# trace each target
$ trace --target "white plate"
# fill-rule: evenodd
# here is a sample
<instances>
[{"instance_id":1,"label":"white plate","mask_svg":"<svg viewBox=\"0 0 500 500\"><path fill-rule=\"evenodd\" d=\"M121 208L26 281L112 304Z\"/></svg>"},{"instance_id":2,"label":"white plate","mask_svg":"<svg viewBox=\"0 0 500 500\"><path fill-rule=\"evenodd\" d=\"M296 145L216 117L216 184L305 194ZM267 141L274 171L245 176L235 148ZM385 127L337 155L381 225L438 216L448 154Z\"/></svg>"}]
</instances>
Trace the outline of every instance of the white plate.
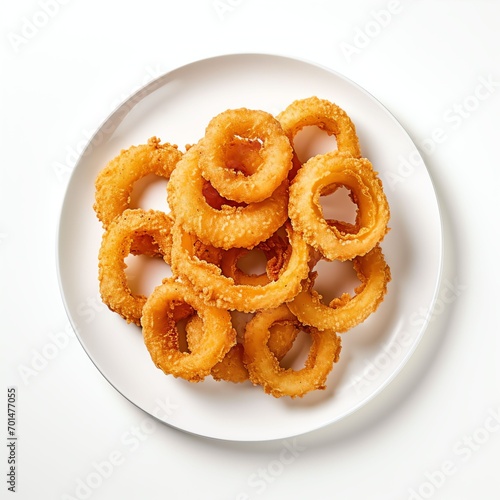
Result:
<instances>
[{"instance_id":1,"label":"white plate","mask_svg":"<svg viewBox=\"0 0 500 500\"><path fill-rule=\"evenodd\" d=\"M192 63L168 73L148 85L120 106L101 126L84 151L70 179L61 213L58 247L59 280L69 318L85 350L106 379L124 396L140 408L171 426L197 435L228 440L251 441L285 438L307 432L337 421L352 413L380 392L395 377L412 354L426 327L439 284L442 255L441 221L432 182L417 149L403 128L380 103L360 87L334 71L306 62L279 56L256 54L241 54L217 57ZM196 385L166 376L153 365L137 327L128 324L101 304L97 276L97 257L102 231L93 211L94 181L100 169L123 148L142 143L154 135L183 147L201 138L210 118L227 108L248 107L278 113L294 100L314 95L328 99L338 104L350 115L356 125L363 153L380 173L391 207L391 230L382 245L393 276L386 300L367 321L344 336L341 359L329 377L327 390L309 394L301 399L273 398L250 384L217 383L210 379ZM162 186L160 202L164 202Z\"/></svg>"}]
</instances>

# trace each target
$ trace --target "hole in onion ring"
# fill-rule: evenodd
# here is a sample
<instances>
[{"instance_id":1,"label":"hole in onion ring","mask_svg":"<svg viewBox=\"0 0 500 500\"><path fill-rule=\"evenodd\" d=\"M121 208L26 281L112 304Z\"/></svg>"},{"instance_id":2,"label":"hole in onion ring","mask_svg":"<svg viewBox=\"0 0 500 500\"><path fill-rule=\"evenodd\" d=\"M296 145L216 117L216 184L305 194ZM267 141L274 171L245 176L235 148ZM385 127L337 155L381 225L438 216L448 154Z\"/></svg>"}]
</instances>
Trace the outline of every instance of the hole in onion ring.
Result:
<instances>
[{"instance_id":1,"label":"hole in onion ring","mask_svg":"<svg viewBox=\"0 0 500 500\"><path fill-rule=\"evenodd\" d=\"M300 330L291 348L281 360L279 364L282 368L286 369L299 370L303 368L310 352L312 341L310 334L302 330Z\"/></svg>"},{"instance_id":2,"label":"hole in onion ring","mask_svg":"<svg viewBox=\"0 0 500 500\"><path fill-rule=\"evenodd\" d=\"M153 209L156 210L169 211L166 199L166 188L168 181L164 178L153 174L149 174L136 181L132 189L130 200L130 208L141 208L145 210Z\"/></svg>"},{"instance_id":3,"label":"hole in onion ring","mask_svg":"<svg viewBox=\"0 0 500 500\"><path fill-rule=\"evenodd\" d=\"M267 259L265 254L262 250L258 249L254 249L247 252L238 259L237 263L237 267L243 272L248 275L260 275L266 273Z\"/></svg>"},{"instance_id":4,"label":"hole in onion ring","mask_svg":"<svg viewBox=\"0 0 500 500\"><path fill-rule=\"evenodd\" d=\"M127 277L129 288L134 295L140 295L149 296L156 286L160 285L159 277L170 277L172 274L170 267L162 258L143 255L134 255L130 254L125 259L126 268L125 273Z\"/></svg>"},{"instance_id":5,"label":"hole in onion ring","mask_svg":"<svg viewBox=\"0 0 500 500\"><path fill-rule=\"evenodd\" d=\"M310 125L304 127L298 131L294 138L293 143L294 149L300 162L304 163L311 158L319 154L323 154L332 151L337 150L337 141L335 135L330 135L325 131L314 125Z\"/></svg>"},{"instance_id":6,"label":"hole in onion ring","mask_svg":"<svg viewBox=\"0 0 500 500\"><path fill-rule=\"evenodd\" d=\"M351 261L335 261L331 262L321 259L314 268L318 275L313 287L322 297L321 302L326 305L330 303L334 298L341 297L343 293L348 293L351 297L355 295L355 289L361 284Z\"/></svg>"},{"instance_id":7,"label":"hole in onion ring","mask_svg":"<svg viewBox=\"0 0 500 500\"><path fill-rule=\"evenodd\" d=\"M244 313L239 311L233 310L235 311L230 311L231 319L233 327L236 331L238 340L242 341L246 325L251 318L253 317L254 313Z\"/></svg>"},{"instance_id":8,"label":"hole in onion ring","mask_svg":"<svg viewBox=\"0 0 500 500\"><path fill-rule=\"evenodd\" d=\"M350 190L343 186L339 186L332 192L328 194L324 194L320 196L320 205L323 213L323 217L328 220L333 220L345 222L349 224L355 224L358 208L352 199Z\"/></svg>"},{"instance_id":9,"label":"hole in onion ring","mask_svg":"<svg viewBox=\"0 0 500 500\"><path fill-rule=\"evenodd\" d=\"M246 203L239 203L232 200L228 200L219 194L209 181L205 181L203 185L202 192L205 199L208 205L213 208L217 210L221 210L223 205L231 206L235 207L246 206Z\"/></svg>"},{"instance_id":10,"label":"hole in onion ring","mask_svg":"<svg viewBox=\"0 0 500 500\"><path fill-rule=\"evenodd\" d=\"M227 145L225 156L226 167L235 171L239 171L246 176L253 174L262 163L262 159L260 155L260 151L263 145L262 139L258 138L247 138L236 135L233 141Z\"/></svg>"},{"instance_id":11,"label":"hole in onion ring","mask_svg":"<svg viewBox=\"0 0 500 500\"><path fill-rule=\"evenodd\" d=\"M191 353L191 351L188 344L186 336L186 325L190 318L186 317L176 322L176 327L179 350L181 352Z\"/></svg>"}]
</instances>

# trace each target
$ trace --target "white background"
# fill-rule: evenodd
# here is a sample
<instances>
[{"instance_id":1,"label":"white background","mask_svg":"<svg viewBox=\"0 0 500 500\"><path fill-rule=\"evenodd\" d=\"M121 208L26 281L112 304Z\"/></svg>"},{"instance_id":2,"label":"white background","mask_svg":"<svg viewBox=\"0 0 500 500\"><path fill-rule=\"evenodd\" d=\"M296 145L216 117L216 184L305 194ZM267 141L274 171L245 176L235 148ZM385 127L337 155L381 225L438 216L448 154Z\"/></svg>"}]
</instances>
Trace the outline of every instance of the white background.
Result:
<instances>
[{"instance_id":1,"label":"white background","mask_svg":"<svg viewBox=\"0 0 500 500\"><path fill-rule=\"evenodd\" d=\"M387 500L429 498L450 500L499 499L500 395L497 240L498 192L498 145L500 100L500 3L494 0L308 1L220 0L119 2L24 0L1 7L1 91L0 244L3 390L1 437L6 434L7 387L17 387L17 499L115 498L234 499L320 498ZM433 320L414 356L393 383L379 396L348 419L324 429L292 439L260 443L230 443L188 435L153 421L122 397L102 378L71 331L58 288L55 248L59 213L74 155L113 108L142 85L175 67L210 56L244 52L273 53L306 59L331 68L354 80L381 101L399 120L420 148L435 185L443 216L445 248L442 297L448 297L451 285L456 292ZM7 439L3 437L1 498L16 497L7 490Z\"/></svg>"}]
</instances>

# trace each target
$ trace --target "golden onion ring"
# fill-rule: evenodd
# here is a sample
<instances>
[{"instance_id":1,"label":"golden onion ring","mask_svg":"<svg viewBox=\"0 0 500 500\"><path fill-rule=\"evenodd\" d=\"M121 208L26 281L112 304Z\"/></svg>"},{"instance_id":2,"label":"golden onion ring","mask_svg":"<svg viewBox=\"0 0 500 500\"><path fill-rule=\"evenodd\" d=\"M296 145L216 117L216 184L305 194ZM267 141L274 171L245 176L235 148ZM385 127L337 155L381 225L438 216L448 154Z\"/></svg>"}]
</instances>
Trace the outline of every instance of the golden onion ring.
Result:
<instances>
[{"instance_id":1,"label":"golden onion ring","mask_svg":"<svg viewBox=\"0 0 500 500\"><path fill-rule=\"evenodd\" d=\"M327 304L322 303L322 296L312 288L314 283L310 280L306 283L304 289L287 305L291 311L301 323L323 330L330 329L340 333L344 333L367 319L378 307L382 301L387 291L387 285L391 278L390 270L385 260L381 249L379 245L363 256L354 257L352 264L361 283L354 291L354 298L346 293Z\"/></svg>"},{"instance_id":2,"label":"golden onion ring","mask_svg":"<svg viewBox=\"0 0 500 500\"><path fill-rule=\"evenodd\" d=\"M292 398L301 397L310 391L325 389L326 380L333 367L334 363L338 361L341 348L341 339L333 330L320 331L311 327L303 327L311 335L312 343L304 367L298 370L282 368L277 358L269 348L268 341L272 325L280 321L298 321L285 304L274 309L259 311L247 324L244 336L244 361L249 373L249 377L253 384L262 386L265 392L277 398L287 396Z\"/></svg>"},{"instance_id":3,"label":"golden onion ring","mask_svg":"<svg viewBox=\"0 0 500 500\"><path fill-rule=\"evenodd\" d=\"M284 110L278 114L277 118L289 139L292 144L297 133L306 126L316 126L330 135L334 135L336 138L338 150L349 154L355 157L361 157L359 142L356 132L355 126L351 119L343 109L330 101L313 96L308 98L297 100L293 102Z\"/></svg>"},{"instance_id":4,"label":"golden onion ring","mask_svg":"<svg viewBox=\"0 0 500 500\"><path fill-rule=\"evenodd\" d=\"M244 362L244 348L242 343L239 342L233 346L223 359L212 368L211 373L213 379L219 381L226 381L234 383L241 383L248 380L248 371ZM294 322L288 321L276 322L270 329L270 335L268 343L269 348L274 354L278 360L281 360L292 347L299 331ZM186 325L186 337L188 345L195 347L199 344L199 340L203 335L202 322L198 316L193 316Z\"/></svg>"},{"instance_id":5,"label":"golden onion ring","mask_svg":"<svg viewBox=\"0 0 500 500\"><path fill-rule=\"evenodd\" d=\"M168 179L182 155L175 145L167 143L161 144L159 138L151 137L147 143L136 146L131 146L128 150L123 150L100 171L95 183L96 187L94 209L98 218L102 222L104 229L118 216L125 210L130 208L130 200L134 184L143 177L149 174L153 174Z\"/></svg>"},{"instance_id":6,"label":"golden onion ring","mask_svg":"<svg viewBox=\"0 0 500 500\"><path fill-rule=\"evenodd\" d=\"M193 382L199 382L209 375L214 365L223 359L226 354L236 342L236 332L232 326L230 312L206 304L188 285L171 278L165 280L150 295L143 308L142 325L144 341L147 348L155 365L165 373ZM182 351L179 346L179 334L176 324L178 320L184 318L186 313L175 315L176 308L182 307L188 304L201 319L203 335L199 338L197 344L190 346L189 351Z\"/></svg>"},{"instance_id":7,"label":"golden onion ring","mask_svg":"<svg viewBox=\"0 0 500 500\"><path fill-rule=\"evenodd\" d=\"M290 188L289 215L293 228L300 233L307 242L329 260L348 260L366 253L382 240L387 232L390 213L389 206L380 180L369 161L364 158L355 158L346 154L336 151L313 157L304 164L291 184ZM339 224L331 224L324 218L320 203L320 197L331 185L344 186L351 191L351 196L358 207L355 230L344 231Z\"/></svg>"},{"instance_id":8,"label":"golden onion ring","mask_svg":"<svg viewBox=\"0 0 500 500\"><path fill-rule=\"evenodd\" d=\"M132 322L140 326L143 307L147 299L143 294L132 294L125 271L126 267L125 259L131 252L132 245L136 239L146 236L150 237L158 247L165 261L170 264L171 256L172 236L171 232L173 221L168 215L160 211L136 209L127 209L120 216L113 220L103 235L98 257L98 273L100 293L103 301L111 310L121 315L128 323Z\"/></svg>"},{"instance_id":9,"label":"golden onion ring","mask_svg":"<svg viewBox=\"0 0 500 500\"><path fill-rule=\"evenodd\" d=\"M176 146L168 143L161 144L157 137L152 137L146 143L123 150L100 171L95 182L95 200L93 208L104 229L125 210L130 208L131 196L135 183L146 175L153 174L168 180L177 163L183 155ZM161 252L154 240L147 235L135 239L129 252L136 255L160 256Z\"/></svg>"},{"instance_id":10,"label":"golden onion ring","mask_svg":"<svg viewBox=\"0 0 500 500\"><path fill-rule=\"evenodd\" d=\"M234 279L223 275L221 269L213 263L201 260L196 254L196 246L197 236L183 230L177 221L174 223L171 266L174 273L188 280L207 302L222 308L244 312L253 312L265 308L272 308L282 303L290 301L300 291L302 280L306 278L309 272L309 247L297 232L292 231L289 223L285 225L286 232L291 250L285 266L281 271L277 279L261 286L256 286L241 284L236 284Z\"/></svg>"},{"instance_id":11,"label":"golden onion ring","mask_svg":"<svg viewBox=\"0 0 500 500\"><path fill-rule=\"evenodd\" d=\"M286 178L289 171L292 167L292 147L279 122L270 114L263 111L240 108L238 109L229 109L212 118L206 128L205 135L201 143L201 154L199 160L202 174L223 197L237 202L250 203L260 202L270 197ZM260 162L254 172L247 174L240 170L231 168L228 164L228 151L235 138L241 138L251 141L258 141L261 145L259 152Z\"/></svg>"},{"instance_id":12,"label":"golden onion ring","mask_svg":"<svg viewBox=\"0 0 500 500\"><path fill-rule=\"evenodd\" d=\"M225 249L233 247L241 247L250 248L269 238L287 220L288 188L288 180L283 181L273 193L271 197L263 201L243 206L234 206L222 205L219 210L210 206L203 193L204 182L198 160L201 153L199 144L190 148L178 163L176 168L172 174L167 189L169 205L176 220L185 231L195 234L203 243Z\"/></svg>"}]
</instances>

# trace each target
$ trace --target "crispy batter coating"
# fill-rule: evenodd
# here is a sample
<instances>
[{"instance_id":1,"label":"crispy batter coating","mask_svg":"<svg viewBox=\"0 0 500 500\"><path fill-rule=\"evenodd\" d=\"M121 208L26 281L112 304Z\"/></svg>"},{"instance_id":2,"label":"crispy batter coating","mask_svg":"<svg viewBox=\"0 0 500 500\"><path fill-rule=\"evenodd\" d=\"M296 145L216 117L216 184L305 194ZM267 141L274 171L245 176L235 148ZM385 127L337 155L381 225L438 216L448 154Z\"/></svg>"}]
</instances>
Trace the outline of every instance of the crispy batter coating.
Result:
<instances>
[{"instance_id":1,"label":"crispy batter coating","mask_svg":"<svg viewBox=\"0 0 500 500\"><path fill-rule=\"evenodd\" d=\"M335 104L315 96L295 101L275 118L265 111L242 108L226 110L213 118L207 125L204 136L181 153L177 147L153 137L146 143L123 150L102 169L96 180L94 210L104 229L99 255L99 286L103 302L113 311L142 328L144 343L155 365L166 374L196 383L210 376L215 380L236 383L249 381L275 397L297 398L324 387L341 351L341 335L362 322L379 307L386 294L391 274L380 245L388 230L390 211L381 181L369 160L362 157L355 126L345 111ZM326 304L314 287L318 261L351 261L360 283L352 295L345 293ZM158 287L147 297L132 293L127 281L125 259L130 253L162 257L171 266L172 277L158 276ZM166 194L171 213L130 208L130 199L135 182L149 173L169 179ZM294 137L305 126L317 126L336 138L338 150L316 155L302 165L294 149ZM323 213L319 198L340 188L345 186L357 208L355 221L327 220ZM301 331L311 338L307 359L302 369L284 368L281 362L294 344L302 340ZM251 251L262 252L266 259L265 268L244 270L242 259ZM244 332L239 339L231 318L231 311L245 312Z\"/></svg>"},{"instance_id":2,"label":"crispy batter coating","mask_svg":"<svg viewBox=\"0 0 500 500\"><path fill-rule=\"evenodd\" d=\"M297 133L306 126L316 126L325 131L330 135L335 135L339 151L345 152L354 157L361 157L360 148L355 126L348 114L341 108L337 105L327 100L313 96L308 98L296 100L277 116L277 118L292 144Z\"/></svg>"},{"instance_id":3,"label":"crispy batter coating","mask_svg":"<svg viewBox=\"0 0 500 500\"><path fill-rule=\"evenodd\" d=\"M290 256L292 249L290 243L278 233L276 233L264 242L259 243L254 249L262 251L266 259L266 264L265 271L261 274L250 274L243 271L238 267L238 261L252 250L241 248L232 248L222 253L220 261L220 267L224 275L233 279L236 285L243 285L262 286L267 284L271 281L278 279Z\"/></svg>"},{"instance_id":4,"label":"crispy batter coating","mask_svg":"<svg viewBox=\"0 0 500 500\"><path fill-rule=\"evenodd\" d=\"M326 380L334 365L338 361L341 349L341 339L333 330L320 331L310 327L305 327L311 336L312 342L304 367L297 370L281 367L277 358L269 348L268 343L270 328L276 321L292 321L297 320L285 304L275 309L259 311L247 324L244 337L244 361L248 370L250 379L254 384L262 386L265 392L277 398L287 396L292 398L301 397L311 391L325 389Z\"/></svg>"},{"instance_id":5,"label":"crispy batter coating","mask_svg":"<svg viewBox=\"0 0 500 500\"><path fill-rule=\"evenodd\" d=\"M142 325L144 341L154 363L159 368L165 373L193 382L199 382L209 375L214 365L222 360L236 342L236 332L232 326L231 317L228 311L208 305L194 292L191 287L171 277L165 281L153 291L143 308ZM192 342L189 351L182 351L179 346L179 333L176 325L179 320L186 316L184 307L181 314L175 314L177 309L187 304L196 312L202 323L201 334L195 346Z\"/></svg>"},{"instance_id":6,"label":"crispy batter coating","mask_svg":"<svg viewBox=\"0 0 500 500\"><path fill-rule=\"evenodd\" d=\"M222 274L220 267L212 263L204 261L195 255L196 236L182 230L176 220L173 232L172 259L171 264L174 273L190 282L195 289L203 296L205 301L218 307L245 312L254 312L260 309L277 307L279 304L290 301L301 290L301 281L307 277L309 270L309 247L297 232L292 231L290 225L286 224L286 232L291 250L290 255L278 278L261 286L257 286L245 284L237 284L233 278Z\"/></svg>"},{"instance_id":7,"label":"crispy batter coating","mask_svg":"<svg viewBox=\"0 0 500 500\"><path fill-rule=\"evenodd\" d=\"M348 260L360 255L364 255L383 239L388 230L390 214L389 205L380 180L367 158L355 158L345 153L336 151L313 157L304 164L290 186L289 214L294 230L298 231L310 245L319 251L328 260ZM357 232L346 231L334 224L330 224L323 216L319 196L332 185L344 186L351 191L351 196L358 207L356 223Z\"/></svg>"},{"instance_id":8,"label":"crispy batter coating","mask_svg":"<svg viewBox=\"0 0 500 500\"><path fill-rule=\"evenodd\" d=\"M128 150L123 150L100 171L95 183L96 188L94 209L105 230L110 223L126 209L130 207L130 198L135 183L144 176L152 174L168 179L182 155L177 146L166 143L162 144L157 137L151 137L147 143L136 146L131 146Z\"/></svg>"},{"instance_id":9,"label":"crispy batter coating","mask_svg":"<svg viewBox=\"0 0 500 500\"><path fill-rule=\"evenodd\" d=\"M312 272L302 291L292 301L287 304L292 313L304 324L315 327L320 330L331 329L339 333L344 333L366 320L379 306L387 292L387 285L391 278L390 270L384 258L381 248L379 244L364 256L355 257L352 262L357 275L361 283L354 291L354 298L346 293L334 299L328 304L322 303L322 296L313 287L315 283Z\"/></svg>"},{"instance_id":10,"label":"crispy batter coating","mask_svg":"<svg viewBox=\"0 0 500 500\"><path fill-rule=\"evenodd\" d=\"M287 177L288 173L292 167L292 147L279 122L270 114L263 111L244 108L226 110L213 118L206 128L205 135L201 143L202 153L199 159L202 174L223 197L239 202L250 203L260 202L270 197L273 193ZM259 150L260 159L253 173L246 173L242 170L230 168L228 164L228 154L235 138L241 138L262 144Z\"/></svg>"},{"instance_id":11,"label":"crispy batter coating","mask_svg":"<svg viewBox=\"0 0 500 500\"><path fill-rule=\"evenodd\" d=\"M242 383L249 379L248 372L244 360L244 345L239 342L233 346L223 359L212 368L211 374L215 381L226 381L234 383ZM297 337L299 330L293 321L281 321L273 324L270 328L270 334L268 342L269 348L279 361L282 359L292 347L294 342ZM199 344L200 339L203 335L203 326L199 316L193 316L186 325L186 334L188 345L195 347Z\"/></svg>"},{"instance_id":12,"label":"crispy batter coating","mask_svg":"<svg viewBox=\"0 0 500 500\"><path fill-rule=\"evenodd\" d=\"M242 206L234 206L222 205L219 210L210 206L203 193L204 182L199 164L199 156L203 153L198 145L190 148L178 164L171 176L167 189L169 205L179 225L186 231L196 234L203 243L226 249L234 247L250 248L269 238L287 220L288 188L288 180L283 181L270 197L260 202Z\"/></svg>"},{"instance_id":13,"label":"crispy batter coating","mask_svg":"<svg viewBox=\"0 0 500 500\"><path fill-rule=\"evenodd\" d=\"M157 246L165 261L170 265L172 240L171 229L174 221L166 214L159 211L136 209L127 209L118 217L112 221L103 235L98 258L99 262L98 273L100 292L103 302L113 311L121 315L126 321L141 325L142 310L147 298L140 294L133 294L130 289L125 271L126 267L125 259L131 252L132 245L137 239L146 236L150 237ZM163 277L159 277L159 282Z\"/></svg>"}]
</instances>

